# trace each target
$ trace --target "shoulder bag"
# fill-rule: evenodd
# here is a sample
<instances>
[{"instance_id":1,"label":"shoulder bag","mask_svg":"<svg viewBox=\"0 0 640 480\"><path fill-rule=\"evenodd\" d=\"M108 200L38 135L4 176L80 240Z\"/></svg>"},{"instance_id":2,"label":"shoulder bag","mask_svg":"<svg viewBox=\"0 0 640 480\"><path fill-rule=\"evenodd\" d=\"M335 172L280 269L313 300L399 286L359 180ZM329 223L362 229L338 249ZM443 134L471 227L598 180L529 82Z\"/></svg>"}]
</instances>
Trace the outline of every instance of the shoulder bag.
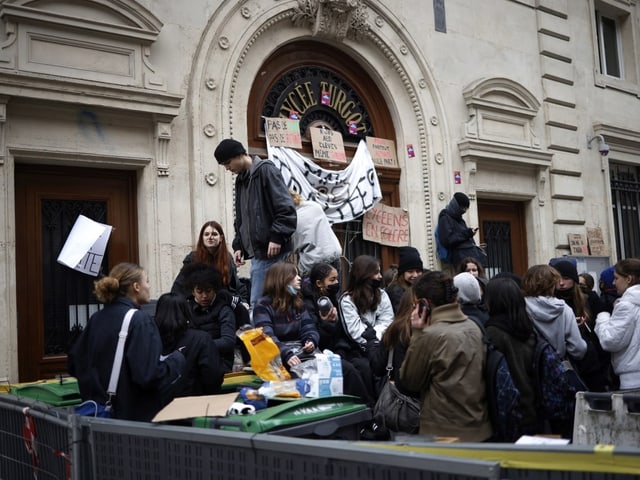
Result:
<instances>
[{"instance_id":1,"label":"shoulder bag","mask_svg":"<svg viewBox=\"0 0 640 480\"><path fill-rule=\"evenodd\" d=\"M111 418L113 414L112 409L112 399L116 394L117 386L121 369L124 351L125 342L128 334L128 330L130 322L134 314L137 310L132 308L126 313L121 326L119 337L107 391L108 397L106 404L100 404L92 400L87 400L75 408L75 413L79 415L107 418Z\"/></svg>"},{"instance_id":2,"label":"shoulder bag","mask_svg":"<svg viewBox=\"0 0 640 480\"><path fill-rule=\"evenodd\" d=\"M388 353L387 371L386 380L374 408L374 419L387 428L392 431L414 434L418 432L420 420L420 403L419 399L403 394L397 387L391 378L391 373L393 369L393 348Z\"/></svg>"}]
</instances>

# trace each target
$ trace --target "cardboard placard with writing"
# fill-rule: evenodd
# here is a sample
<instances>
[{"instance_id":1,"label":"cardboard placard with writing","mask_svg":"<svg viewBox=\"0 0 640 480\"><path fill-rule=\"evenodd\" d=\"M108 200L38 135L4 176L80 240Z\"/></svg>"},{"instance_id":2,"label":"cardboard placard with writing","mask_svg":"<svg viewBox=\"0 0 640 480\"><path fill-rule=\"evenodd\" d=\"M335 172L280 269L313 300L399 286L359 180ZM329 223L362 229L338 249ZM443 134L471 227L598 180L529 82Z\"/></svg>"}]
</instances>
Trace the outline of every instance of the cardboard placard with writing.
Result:
<instances>
[{"instance_id":1,"label":"cardboard placard with writing","mask_svg":"<svg viewBox=\"0 0 640 480\"><path fill-rule=\"evenodd\" d=\"M265 118L265 132L270 146L277 147L302 148L301 136L300 132L299 121L286 118Z\"/></svg>"},{"instance_id":2,"label":"cardboard placard with writing","mask_svg":"<svg viewBox=\"0 0 640 480\"><path fill-rule=\"evenodd\" d=\"M395 142L391 140L374 137L366 137L367 147L371 155L374 164L387 167L398 167L398 161L396 153Z\"/></svg>"},{"instance_id":3,"label":"cardboard placard with writing","mask_svg":"<svg viewBox=\"0 0 640 480\"><path fill-rule=\"evenodd\" d=\"M589 250L591 255L600 256L608 256L609 252L607 246L605 245L602 233L602 229L599 227L594 227L592 228L587 228L587 238Z\"/></svg>"},{"instance_id":4,"label":"cardboard placard with writing","mask_svg":"<svg viewBox=\"0 0 640 480\"><path fill-rule=\"evenodd\" d=\"M342 135L338 132L324 128L319 128L315 127L310 129L313 152L313 157L316 159L345 163L346 159Z\"/></svg>"},{"instance_id":5,"label":"cardboard placard with writing","mask_svg":"<svg viewBox=\"0 0 640 480\"><path fill-rule=\"evenodd\" d=\"M376 205L366 212L363 218L363 236L364 240L375 242L384 245L396 247L405 246L409 244L410 233L409 228L409 219L408 212L401 208L391 207L378 202Z\"/></svg>"},{"instance_id":6,"label":"cardboard placard with writing","mask_svg":"<svg viewBox=\"0 0 640 480\"><path fill-rule=\"evenodd\" d=\"M90 219L82 215L79 215L57 259L57 262L73 269L89 275L96 276L99 274L107 244L112 228L110 225L103 224Z\"/></svg>"},{"instance_id":7,"label":"cardboard placard with writing","mask_svg":"<svg viewBox=\"0 0 640 480\"><path fill-rule=\"evenodd\" d=\"M586 238L584 234L573 234L569 233L568 236L570 251L571 255L579 256L588 255L588 251Z\"/></svg>"}]
</instances>

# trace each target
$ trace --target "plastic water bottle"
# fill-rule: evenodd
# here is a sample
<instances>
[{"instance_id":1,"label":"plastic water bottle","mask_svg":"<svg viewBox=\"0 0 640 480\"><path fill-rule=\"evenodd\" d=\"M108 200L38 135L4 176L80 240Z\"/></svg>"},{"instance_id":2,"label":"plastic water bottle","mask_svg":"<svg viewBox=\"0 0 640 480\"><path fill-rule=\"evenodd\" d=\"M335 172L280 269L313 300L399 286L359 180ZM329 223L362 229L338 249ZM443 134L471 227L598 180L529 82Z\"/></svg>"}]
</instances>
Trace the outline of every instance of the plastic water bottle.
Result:
<instances>
[{"instance_id":1,"label":"plastic water bottle","mask_svg":"<svg viewBox=\"0 0 640 480\"><path fill-rule=\"evenodd\" d=\"M332 307L333 309L333 304L331 300L327 297L325 296L321 296L323 297L318 298L317 303L319 313L323 316L326 316L330 311Z\"/></svg>"}]
</instances>

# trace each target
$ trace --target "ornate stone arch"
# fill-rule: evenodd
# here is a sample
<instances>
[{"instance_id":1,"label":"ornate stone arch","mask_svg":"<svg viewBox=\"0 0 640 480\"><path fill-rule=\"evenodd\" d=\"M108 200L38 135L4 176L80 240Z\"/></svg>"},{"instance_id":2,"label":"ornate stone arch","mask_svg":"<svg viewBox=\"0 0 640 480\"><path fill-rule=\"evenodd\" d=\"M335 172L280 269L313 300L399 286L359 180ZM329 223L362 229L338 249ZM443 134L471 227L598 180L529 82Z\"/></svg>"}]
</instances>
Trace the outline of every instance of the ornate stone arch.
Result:
<instances>
[{"instance_id":1,"label":"ornate stone arch","mask_svg":"<svg viewBox=\"0 0 640 480\"><path fill-rule=\"evenodd\" d=\"M411 221L412 243L435 259L431 232L434 218L433 197L444 198L444 192L433 193L433 184L444 184L452 169L446 160L451 155L443 106L427 64L416 45L395 16L382 2L374 1L329 2L288 0L276 2L267 6L226 1L214 12L196 53L187 106L191 111L194 157L192 187L194 220L203 218L205 205L215 204L222 205L233 195L231 181L214 162L211 153L220 139L231 136L245 142L247 136L245 116L251 84L262 75L258 70L262 62L280 46L298 40L320 39L341 50L358 62L380 89L389 108L397 135L397 150L403 172L401 180L401 204L406 205L412 200L413 215ZM299 21L304 6L347 2L358 8L355 35L332 32L308 21ZM226 225L232 225L232 210L227 207L221 214ZM404 153L410 143L417 156L409 163Z\"/></svg>"}]
</instances>

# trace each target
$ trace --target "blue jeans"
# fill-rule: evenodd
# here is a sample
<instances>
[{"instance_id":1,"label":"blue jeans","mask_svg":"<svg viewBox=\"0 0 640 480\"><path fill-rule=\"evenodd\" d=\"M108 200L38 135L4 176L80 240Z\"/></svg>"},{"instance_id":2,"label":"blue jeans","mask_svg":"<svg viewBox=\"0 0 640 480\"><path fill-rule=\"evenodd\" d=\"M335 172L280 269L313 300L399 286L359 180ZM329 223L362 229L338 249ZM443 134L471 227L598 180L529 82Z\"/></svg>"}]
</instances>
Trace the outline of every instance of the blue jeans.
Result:
<instances>
[{"instance_id":1,"label":"blue jeans","mask_svg":"<svg viewBox=\"0 0 640 480\"><path fill-rule=\"evenodd\" d=\"M290 252L285 252L269 259L257 259L255 258L251 259L250 274L251 286L250 305L252 310L257 301L263 294L263 286L267 271L272 265L287 258L290 254Z\"/></svg>"}]
</instances>

